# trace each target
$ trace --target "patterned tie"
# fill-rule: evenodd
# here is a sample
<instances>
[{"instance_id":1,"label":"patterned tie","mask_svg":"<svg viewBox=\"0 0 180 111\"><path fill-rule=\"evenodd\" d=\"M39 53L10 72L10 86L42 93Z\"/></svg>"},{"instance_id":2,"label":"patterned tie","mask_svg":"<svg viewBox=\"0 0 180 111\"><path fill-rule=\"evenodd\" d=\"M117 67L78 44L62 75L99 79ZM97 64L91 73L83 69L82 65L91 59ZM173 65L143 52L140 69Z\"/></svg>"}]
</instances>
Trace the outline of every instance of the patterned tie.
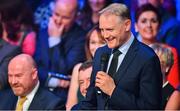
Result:
<instances>
[{"instance_id":1,"label":"patterned tie","mask_svg":"<svg viewBox=\"0 0 180 111\"><path fill-rule=\"evenodd\" d=\"M24 97L20 97L20 98L17 105L16 110L17 111L22 111L23 109L23 105L26 100L27 100L26 96L22 96Z\"/></svg>"},{"instance_id":2,"label":"patterned tie","mask_svg":"<svg viewBox=\"0 0 180 111\"><path fill-rule=\"evenodd\" d=\"M114 50L113 51L113 56L110 66L108 73L112 78L113 78L116 72L118 64L118 58L121 53L118 49Z\"/></svg>"}]
</instances>

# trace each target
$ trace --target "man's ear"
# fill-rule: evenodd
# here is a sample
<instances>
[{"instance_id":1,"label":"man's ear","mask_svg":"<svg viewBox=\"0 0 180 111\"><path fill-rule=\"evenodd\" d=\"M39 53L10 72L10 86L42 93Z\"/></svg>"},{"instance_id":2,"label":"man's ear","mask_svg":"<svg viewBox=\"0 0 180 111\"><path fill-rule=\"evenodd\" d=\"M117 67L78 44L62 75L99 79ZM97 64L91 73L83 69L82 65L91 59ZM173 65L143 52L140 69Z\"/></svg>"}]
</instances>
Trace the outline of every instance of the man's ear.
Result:
<instances>
[{"instance_id":1,"label":"man's ear","mask_svg":"<svg viewBox=\"0 0 180 111\"><path fill-rule=\"evenodd\" d=\"M36 68L31 69L33 70L32 74L32 78L35 79L37 78L38 74L38 72Z\"/></svg>"},{"instance_id":2,"label":"man's ear","mask_svg":"<svg viewBox=\"0 0 180 111\"><path fill-rule=\"evenodd\" d=\"M125 31L130 31L131 29L131 21L132 20L128 19L126 20L125 21Z\"/></svg>"}]
</instances>

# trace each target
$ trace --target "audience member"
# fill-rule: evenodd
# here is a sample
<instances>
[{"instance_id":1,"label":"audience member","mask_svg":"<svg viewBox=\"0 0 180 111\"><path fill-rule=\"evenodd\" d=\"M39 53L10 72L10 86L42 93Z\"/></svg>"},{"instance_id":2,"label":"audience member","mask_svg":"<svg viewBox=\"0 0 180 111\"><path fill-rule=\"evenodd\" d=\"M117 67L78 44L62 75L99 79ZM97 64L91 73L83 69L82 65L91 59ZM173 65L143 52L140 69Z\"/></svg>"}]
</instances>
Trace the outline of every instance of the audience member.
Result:
<instances>
[{"instance_id":1,"label":"audience member","mask_svg":"<svg viewBox=\"0 0 180 111\"><path fill-rule=\"evenodd\" d=\"M91 74L92 72L92 61L90 60L85 62L80 66L79 71L78 77L79 87L80 91L83 97L86 97L87 89L89 87Z\"/></svg>"},{"instance_id":2,"label":"audience member","mask_svg":"<svg viewBox=\"0 0 180 111\"><path fill-rule=\"evenodd\" d=\"M37 49L35 57L37 62L37 64L39 67L39 73L40 81L47 86L51 88L54 92L65 100L67 99L67 95L68 89L70 82L69 77L72 73L72 69L77 63L85 61L85 53L84 49L85 39L85 31L79 26L75 23L75 19L77 10L77 0L56 0L55 4L55 8L52 17L51 17L49 22L48 29L44 29L40 31L37 43Z\"/></svg>"},{"instance_id":3,"label":"audience member","mask_svg":"<svg viewBox=\"0 0 180 111\"><path fill-rule=\"evenodd\" d=\"M169 85L169 80L168 82L167 77L172 66L174 61L173 58L173 54L171 50L171 48L169 48L164 44L159 43L155 43L151 45L151 46L158 56L160 60L161 66L161 70L163 75L162 78L163 76L162 96L162 109L165 109L166 104L169 98L173 92L175 88L170 84Z\"/></svg>"},{"instance_id":4,"label":"audience member","mask_svg":"<svg viewBox=\"0 0 180 111\"><path fill-rule=\"evenodd\" d=\"M174 17L166 11L167 10L163 8L162 4L162 0L143 0L145 2L140 5L139 3L139 7L144 4L149 3L153 5L153 6L157 8L161 18L161 22L160 27L157 34L157 39L160 43L161 42L165 43L177 49L178 55L179 57L180 55L180 43L179 45L180 41L180 22ZM137 0L138 2L143 1L141 0ZM180 64L180 61L179 62Z\"/></svg>"},{"instance_id":5,"label":"audience member","mask_svg":"<svg viewBox=\"0 0 180 111\"><path fill-rule=\"evenodd\" d=\"M177 89L178 90L175 90L169 99L168 104L167 102L166 109L164 110L169 110L167 111L172 110L180 110L180 84Z\"/></svg>"},{"instance_id":6,"label":"audience member","mask_svg":"<svg viewBox=\"0 0 180 111\"><path fill-rule=\"evenodd\" d=\"M84 6L84 8L80 11L78 16L77 17L77 23L81 25L83 29L87 30L87 31L91 29L94 25L98 24L99 17L99 13L98 12L103 8L107 6L111 3L111 0L86 0Z\"/></svg>"},{"instance_id":7,"label":"audience member","mask_svg":"<svg viewBox=\"0 0 180 111\"><path fill-rule=\"evenodd\" d=\"M70 101L71 98L69 98L69 101L66 105L66 110L70 110L72 107L73 106L82 100L86 97L87 89L89 87L91 74L92 72L92 60L89 60L87 61L82 64L81 65L79 69L78 78L78 85L79 87L76 92L77 92L74 98L76 100Z\"/></svg>"},{"instance_id":8,"label":"audience member","mask_svg":"<svg viewBox=\"0 0 180 111\"><path fill-rule=\"evenodd\" d=\"M8 80L7 71L8 64L11 59L12 58L18 54L22 53L21 52L21 51L20 47L16 46L10 44L4 40L3 40L2 36L3 28L1 22L0 23L0 90L2 89L9 88Z\"/></svg>"},{"instance_id":9,"label":"audience member","mask_svg":"<svg viewBox=\"0 0 180 111\"><path fill-rule=\"evenodd\" d=\"M35 51L36 41L36 35L34 27L35 26L34 23L33 15L31 10L26 3L26 1L24 0L3 0L0 5L0 10L3 27L3 39L10 43L14 45L21 46L22 50L22 52L30 55L33 56Z\"/></svg>"},{"instance_id":10,"label":"audience member","mask_svg":"<svg viewBox=\"0 0 180 111\"><path fill-rule=\"evenodd\" d=\"M158 15L158 10L153 6L150 4L145 4L138 8L136 13L135 20L135 27L136 29L139 33L142 38L142 42L150 46L154 43L158 42L157 39L157 32L158 34L161 19L159 13ZM168 80L173 87L176 88L180 81L179 78L179 70L178 55L176 49L167 45L165 46L171 48L174 58L173 56L174 61L173 65L169 72L168 76Z\"/></svg>"},{"instance_id":11,"label":"audience member","mask_svg":"<svg viewBox=\"0 0 180 111\"><path fill-rule=\"evenodd\" d=\"M40 0L40 4L35 11L34 15L35 17L35 23L37 23L40 29L44 29L48 27L49 19L52 15L54 9L54 5L56 0ZM78 0L78 9L81 9L84 5L84 1L86 0ZM37 0L35 1L38 2Z\"/></svg>"},{"instance_id":12,"label":"audience member","mask_svg":"<svg viewBox=\"0 0 180 111\"><path fill-rule=\"evenodd\" d=\"M13 58L10 62L8 66L8 80L12 90L8 89L9 90L4 90L0 95L1 102L0 107L1 110L15 110L15 109L19 111L26 110L47 110L60 109L64 109L64 103L61 99L57 97L53 94L47 90L40 87L40 85L38 77L38 73L35 62L31 56L26 54L22 54Z\"/></svg>"},{"instance_id":13,"label":"audience member","mask_svg":"<svg viewBox=\"0 0 180 111\"><path fill-rule=\"evenodd\" d=\"M72 108L73 109L84 110L82 109L95 110L95 109L102 110L120 110L131 109L135 110L140 109L159 109L160 107L161 98L162 76L160 64L158 57L151 48L146 45L142 43L138 42L131 32L130 29L131 26L130 13L127 7L123 4L114 3L103 9L100 13L99 23L99 27L104 38L107 43L105 46L98 48L95 54L93 61L93 68L92 72L90 85L87 92L85 100L82 101L77 105ZM103 57L103 62L101 61ZM108 70L101 70L106 69Z\"/></svg>"},{"instance_id":14,"label":"audience member","mask_svg":"<svg viewBox=\"0 0 180 111\"><path fill-rule=\"evenodd\" d=\"M85 48L86 56L86 60L88 61L93 59L96 49L101 46L105 44L104 40L103 39L100 31L97 25L89 31L86 37ZM66 106L67 109L72 109L70 108L78 102L77 94L78 94L79 85L78 81L79 69L82 65L84 63L78 63L74 68L72 74L70 86L69 90L68 95Z\"/></svg>"}]
</instances>

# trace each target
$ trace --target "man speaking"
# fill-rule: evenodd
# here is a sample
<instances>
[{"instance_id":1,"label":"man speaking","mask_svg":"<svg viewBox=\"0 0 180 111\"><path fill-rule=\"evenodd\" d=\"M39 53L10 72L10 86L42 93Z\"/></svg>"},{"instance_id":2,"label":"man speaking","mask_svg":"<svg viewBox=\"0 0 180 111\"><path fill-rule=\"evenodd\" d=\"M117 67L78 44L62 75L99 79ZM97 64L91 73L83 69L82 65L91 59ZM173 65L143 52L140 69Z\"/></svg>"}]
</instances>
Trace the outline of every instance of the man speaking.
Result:
<instances>
[{"instance_id":1,"label":"man speaking","mask_svg":"<svg viewBox=\"0 0 180 111\"><path fill-rule=\"evenodd\" d=\"M91 82L85 100L81 102L77 105L72 108L75 109L95 109L102 110L109 109L107 110L127 109L131 109L135 110L140 109L160 109L161 99L161 94L162 78L160 64L159 60L157 56L152 49L140 42L134 37L130 30L131 25L130 14L128 9L125 5L116 3L112 4L100 12L99 27L104 38L107 44L106 46L99 48L96 52L94 59L93 70L91 78ZM102 71L102 55L107 54L107 63L105 67L107 67L105 71Z\"/></svg>"}]
</instances>

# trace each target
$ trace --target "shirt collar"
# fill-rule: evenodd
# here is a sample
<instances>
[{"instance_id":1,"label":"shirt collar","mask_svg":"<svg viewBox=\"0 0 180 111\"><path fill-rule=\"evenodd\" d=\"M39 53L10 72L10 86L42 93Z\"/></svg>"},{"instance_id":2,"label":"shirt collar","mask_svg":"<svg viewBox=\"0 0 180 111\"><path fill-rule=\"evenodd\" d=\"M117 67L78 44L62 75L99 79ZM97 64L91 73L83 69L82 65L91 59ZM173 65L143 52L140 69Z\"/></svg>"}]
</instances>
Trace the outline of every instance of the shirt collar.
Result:
<instances>
[{"instance_id":1,"label":"shirt collar","mask_svg":"<svg viewBox=\"0 0 180 111\"><path fill-rule=\"evenodd\" d=\"M118 49L122 54L126 54L129 48L133 42L134 38L134 36L131 32L131 35L128 41L127 41L120 47Z\"/></svg>"},{"instance_id":2,"label":"shirt collar","mask_svg":"<svg viewBox=\"0 0 180 111\"><path fill-rule=\"evenodd\" d=\"M35 97L34 96L36 93L39 87L39 83L40 85L39 80L38 82L34 88L30 93L26 95L28 101L33 101L31 100ZM19 96L18 98L20 98Z\"/></svg>"}]
</instances>

